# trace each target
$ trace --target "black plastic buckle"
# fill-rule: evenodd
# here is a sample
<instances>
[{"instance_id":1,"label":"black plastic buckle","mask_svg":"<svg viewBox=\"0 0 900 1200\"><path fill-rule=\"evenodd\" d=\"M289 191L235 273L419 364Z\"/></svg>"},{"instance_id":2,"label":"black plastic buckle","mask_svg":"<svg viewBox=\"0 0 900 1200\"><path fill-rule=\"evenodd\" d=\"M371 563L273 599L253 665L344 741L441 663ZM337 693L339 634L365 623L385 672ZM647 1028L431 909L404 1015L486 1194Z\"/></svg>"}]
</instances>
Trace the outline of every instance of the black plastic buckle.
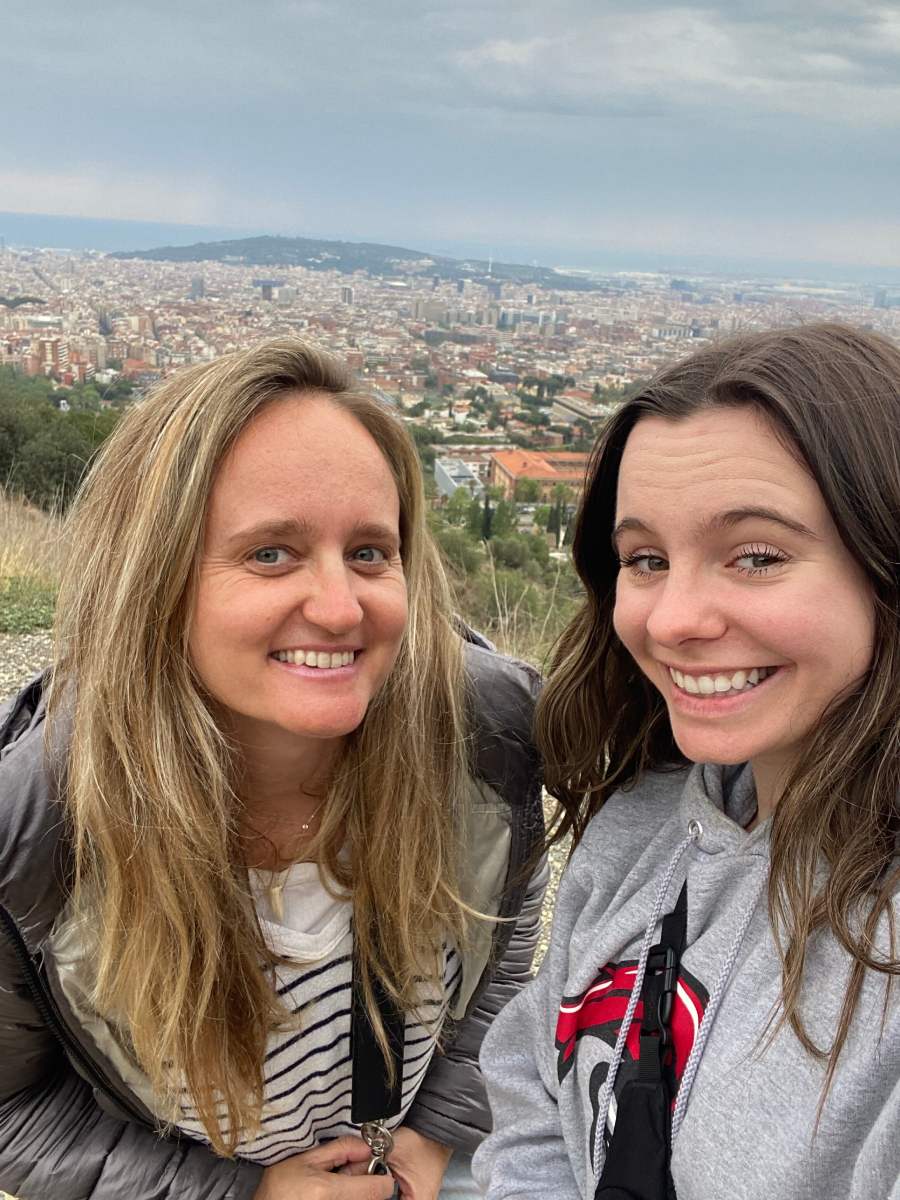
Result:
<instances>
[{"instance_id":1,"label":"black plastic buckle","mask_svg":"<svg viewBox=\"0 0 900 1200\"><path fill-rule=\"evenodd\" d=\"M669 945L658 945L651 948L648 958L645 974L645 989L649 978L653 979L652 991L656 996L656 1012L652 1013L646 1003L642 1024L642 1034L654 1035L659 1038L662 1046L667 1046L670 1039L669 1028L677 987L677 958L675 948ZM653 978L661 975L661 979Z\"/></svg>"}]
</instances>

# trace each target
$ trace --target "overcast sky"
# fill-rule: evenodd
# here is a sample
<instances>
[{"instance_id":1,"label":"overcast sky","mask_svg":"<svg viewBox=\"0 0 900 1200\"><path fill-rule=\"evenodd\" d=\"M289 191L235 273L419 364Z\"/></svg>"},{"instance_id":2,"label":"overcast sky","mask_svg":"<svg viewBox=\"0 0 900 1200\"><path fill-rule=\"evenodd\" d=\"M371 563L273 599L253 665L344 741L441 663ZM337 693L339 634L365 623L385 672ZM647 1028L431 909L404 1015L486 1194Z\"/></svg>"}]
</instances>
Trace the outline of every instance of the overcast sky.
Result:
<instances>
[{"instance_id":1,"label":"overcast sky","mask_svg":"<svg viewBox=\"0 0 900 1200\"><path fill-rule=\"evenodd\" d=\"M436 250L465 246L559 263L598 260L606 249L900 266L900 5L851 0L723 0L696 6L647 0L458 0L453 4L414 0L45 0L4 19L0 42L0 210L226 225L263 231L389 241Z\"/></svg>"}]
</instances>

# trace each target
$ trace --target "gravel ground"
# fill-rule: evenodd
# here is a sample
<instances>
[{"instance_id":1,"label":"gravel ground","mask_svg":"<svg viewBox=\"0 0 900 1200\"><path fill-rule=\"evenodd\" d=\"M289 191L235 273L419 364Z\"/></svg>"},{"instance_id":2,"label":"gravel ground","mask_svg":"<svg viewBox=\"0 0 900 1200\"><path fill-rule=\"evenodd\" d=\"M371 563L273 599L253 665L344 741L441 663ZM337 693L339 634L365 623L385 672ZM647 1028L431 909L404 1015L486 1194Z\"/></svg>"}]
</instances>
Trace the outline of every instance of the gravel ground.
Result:
<instances>
[{"instance_id":1,"label":"gravel ground","mask_svg":"<svg viewBox=\"0 0 900 1200\"><path fill-rule=\"evenodd\" d=\"M554 845L549 852L550 870L550 877L542 911L542 927L534 959L534 966L536 970L545 955L548 946L552 916L560 879L568 857L571 836L567 836L563 841ZM545 815L549 823L554 805L553 800L545 796Z\"/></svg>"},{"instance_id":2,"label":"gravel ground","mask_svg":"<svg viewBox=\"0 0 900 1200\"><path fill-rule=\"evenodd\" d=\"M31 634L0 634L0 702L16 691L34 674L50 664L52 639L49 631L39 631Z\"/></svg>"},{"instance_id":3,"label":"gravel ground","mask_svg":"<svg viewBox=\"0 0 900 1200\"><path fill-rule=\"evenodd\" d=\"M51 653L51 635L46 630L29 634L0 634L0 701L16 691L36 672L49 665ZM552 847L550 854L550 865L551 877L543 908L541 933L535 957L535 967L539 964L545 954L549 938L551 918L560 876L564 867L568 851L568 842ZM548 800L546 806L548 820L552 810L552 802Z\"/></svg>"}]
</instances>

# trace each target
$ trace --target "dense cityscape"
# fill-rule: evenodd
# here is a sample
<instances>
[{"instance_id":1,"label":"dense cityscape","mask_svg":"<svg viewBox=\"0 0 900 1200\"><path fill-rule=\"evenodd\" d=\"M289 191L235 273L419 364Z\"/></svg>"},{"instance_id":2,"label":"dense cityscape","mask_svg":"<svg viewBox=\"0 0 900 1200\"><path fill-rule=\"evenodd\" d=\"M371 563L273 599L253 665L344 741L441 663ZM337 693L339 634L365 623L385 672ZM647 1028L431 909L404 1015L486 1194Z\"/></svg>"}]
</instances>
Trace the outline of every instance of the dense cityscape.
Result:
<instances>
[{"instance_id":1,"label":"dense cityscape","mask_svg":"<svg viewBox=\"0 0 900 1200\"><path fill-rule=\"evenodd\" d=\"M823 318L849 321L900 339L900 299L884 288L766 279L681 278L659 274L583 275L584 290L563 289L486 274L450 279L430 273L431 259L397 261L386 276L291 265L266 269L238 262L169 262L54 249L0 249L0 363L27 377L48 376L63 410L69 386L92 383L103 406L105 393L117 380L126 379L137 391L186 364L204 361L270 336L294 331L340 356L372 388L386 395L413 423L458 446L472 440L460 457L477 476L511 495L519 475L544 477L577 483L581 455L597 424L626 389L668 360L720 334ZM458 466L438 477L439 490L447 494L461 484L477 491L477 483Z\"/></svg>"}]
</instances>

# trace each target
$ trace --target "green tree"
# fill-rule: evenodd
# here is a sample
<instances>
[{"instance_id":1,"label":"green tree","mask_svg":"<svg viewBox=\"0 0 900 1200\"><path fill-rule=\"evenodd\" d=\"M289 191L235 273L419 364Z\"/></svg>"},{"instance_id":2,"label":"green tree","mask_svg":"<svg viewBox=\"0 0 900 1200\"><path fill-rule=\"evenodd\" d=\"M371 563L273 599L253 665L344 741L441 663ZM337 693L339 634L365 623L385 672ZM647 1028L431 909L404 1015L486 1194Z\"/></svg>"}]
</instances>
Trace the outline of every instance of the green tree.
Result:
<instances>
[{"instance_id":1,"label":"green tree","mask_svg":"<svg viewBox=\"0 0 900 1200\"><path fill-rule=\"evenodd\" d=\"M481 566L482 559L478 549L461 529L445 526L434 531L434 536L444 558L453 568L467 576L476 574Z\"/></svg>"},{"instance_id":2,"label":"green tree","mask_svg":"<svg viewBox=\"0 0 900 1200\"><path fill-rule=\"evenodd\" d=\"M556 546L559 548L564 530L567 506L571 499L572 495L571 489L566 484L555 484L552 493L554 501L554 514L551 518L552 526L548 523L548 532L556 534Z\"/></svg>"},{"instance_id":3,"label":"green tree","mask_svg":"<svg viewBox=\"0 0 900 1200\"><path fill-rule=\"evenodd\" d=\"M515 501L523 503L531 503L535 502L539 499L540 491L540 485L537 479L521 478L517 480L515 487Z\"/></svg>"},{"instance_id":4,"label":"green tree","mask_svg":"<svg viewBox=\"0 0 900 1200\"><path fill-rule=\"evenodd\" d=\"M466 524L472 499L468 489L459 486L448 500L444 510L444 514L448 522L456 527Z\"/></svg>"},{"instance_id":5,"label":"green tree","mask_svg":"<svg viewBox=\"0 0 900 1200\"><path fill-rule=\"evenodd\" d=\"M421 462L427 471L432 471L436 454L435 445L443 442L444 438L440 431L417 425L409 425L407 427L416 445Z\"/></svg>"},{"instance_id":6,"label":"green tree","mask_svg":"<svg viewBox=\"0 0 900 1200\"><path fill-rule=\"evenodd\" d=\"M548 534L555 534L557 539L557 547L559 544L560 520L560 508L557 502L548 507L548 511L546 529Z\"/></svg>"},{"instance_id":7,"label":"green tree","mask_svg":"<svg viewBox=\"0 0 900 1200\"><path fill-rule=\"evenodd\" d=\"M523 567L529 559L529 548L523 537L516 535L506 537L495 537L492 542L491 549L497 563L510 568L519 569Z\"/></svg>"},{"instance_id":8,"label":"green tree","mask_svg":"<svg viewBox=\"0 0 900 1200\"><path fill-rule=\"evenodd\" d=\"M514 503L504 500L499 500L496 504L493 515L492 534L496 537L506 537L515 532L517 528L517 511Z\"/></svg>"},{"instance_id":9,"label":"green tree","mask_svg":"<svg viewBox=\"0 0 900 1200\"><path fill-rule=\"evenodd\" d=\"M101 407L101 394L93 384L71 388L66 398L72 410L100 411Z\"/></svg>"},{"instance_id":10,"label":"green tree","mask_svg":"<svg viewBox=\"0 0 900 1200\"><path fill-rule=\"evenodd\" d=\"M483 501L481 525L481 537L483 541L488 542L492 536L494 529L494 513L490 501L491 501L490 490L486 488L484 492Z\"/></svg>"},{"instance_id":11,"label":"green tree","mask_svg":"<svg viewBox=\"0 0 900 1200\"><path fill-rule=\"evenodd\" d=\"M86 470L91 450L90 445L71 422L61 420L49 425L36 437L31 439L22 447L17 460L14 477L16 487L30 500L46 508L68 506Z\"/></svg>"},{"instance_id":12,"label":"green tree","mask_svg":"<svg viewBox=\"0 0 900 1200\"><path fill-rule=\"evenodd\" d=\"M549 548L544 537L538 534L529 534L523 535L529 551L529 558L542 567L546 567L549 562Z\"/></svg>"},{"instance_id":13,"label":"green tree","mask_svg":"<svg viewBox=\"0 0 900 1200\"><path fill-rule=\"evenodd\" d=\"M69 503L94 453L113 429L119 412L91 407L62 412L54 405L55 395L47 379L25 379L4 368L0 373L0 480L12 491L45 508L64 507Z\"/></svg>"}]
</instances>

